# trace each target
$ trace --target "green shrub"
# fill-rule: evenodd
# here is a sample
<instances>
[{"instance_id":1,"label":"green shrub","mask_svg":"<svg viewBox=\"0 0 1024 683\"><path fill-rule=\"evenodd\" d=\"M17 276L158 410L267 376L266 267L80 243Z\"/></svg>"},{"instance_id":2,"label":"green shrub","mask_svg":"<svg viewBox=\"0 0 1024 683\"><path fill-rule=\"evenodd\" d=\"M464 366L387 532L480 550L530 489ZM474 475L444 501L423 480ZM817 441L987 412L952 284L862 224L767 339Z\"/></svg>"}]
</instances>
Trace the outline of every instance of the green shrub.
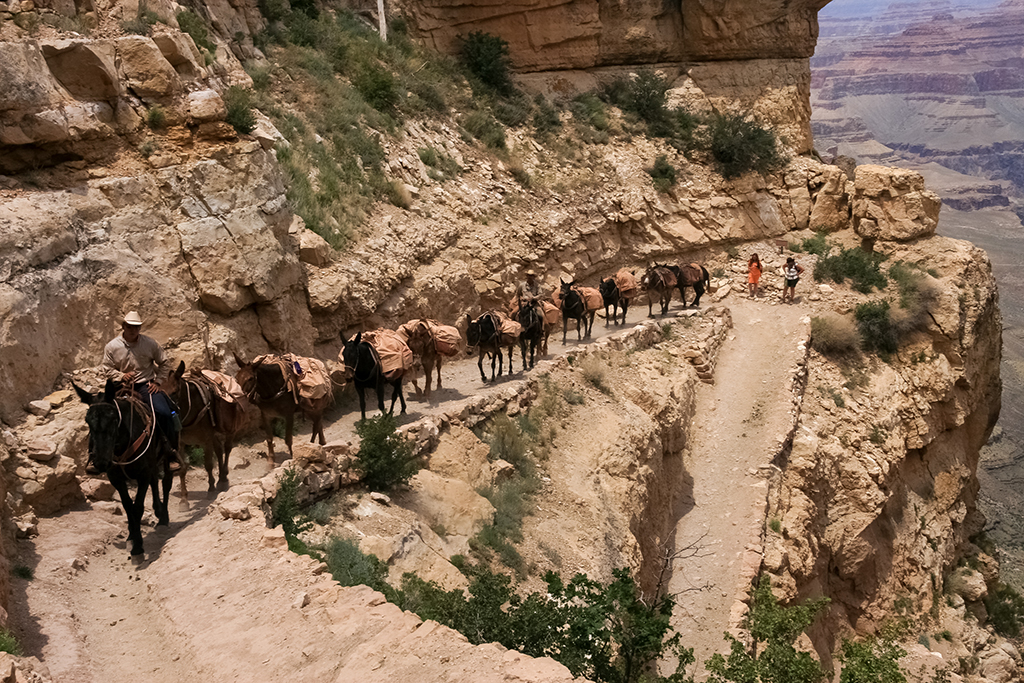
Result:
<instances>
[{"instance_id":1,"label":"green shrub","mask_svg":"<svg viewBox=\"0 0 1024 683\"><path fill-rule=\"evenodd\" d=\"M289 8L287 0L258 0L258 8L266 20L272 23L282 20L288 14Z\"/></svg>"},{"instance_id":2,"label":"green shrub","mask_svg":"<svg viewBox=\"0 0 1024 683\"><path fill-rule=\"evenodd\" d=\"M718 170L727 179L732 179L751 171L766 174L781 168L788 162L780 151L775 133L742 115L714 113L709 121L709 149Z\"/></svg>"},{"instance_id":3,"label":"green shrub","mask_svg":"<svg viewBox=\"0 0 1024 683\"><path fill-rule=\"evenodd\" d=\"M782 525L780 520L776 518L772 518L769 523L769 527L774 533L781 534L782 532Z\"/></svg>"},{"instance_id":4,"label":"green shrub","mask_svg":"<svg viewBox=\"0 0 1024 683\"><path fill-rule=\"evenodd\" d=\"M899 667L898 661L908 653L892 641L868 638L859 642L843 639L838 659L842 664L839 683L906 683L906 677Z\"/></svg>"},{"instance_id":5,"label":"green shrub","mask_svg":"<svg viewBox=\"0 0 1024 683\"><path fill-rule=\"evenodd\" d=\"M509 127L520 127L526 124L530 119L532 108L529 101L522 97L511 97L498 100L492 106L495 118L503 124Z\"/></svg>"},{"instance_id":6,"label":"green shrub","mask_svg":"<svg viewBox=\"0 0 1024 683\"><path fill-rule=\"evenodd\" d=\"M1021 633L1021 624L1024 620L1024 598L1017 591L1007 584L1000 583L995 590L990 591L984 601L990 622L997 633L1008 638L1018 638Z\"/></svg>"},{"instance_id":7,"label":"green shrub","mask_svg":"<svg viewBox=\"0 0 1024 683\"><path fill-rule=\"evenodd\" d=\"M533 115L533 125L535 130L538 135L543 136L554 133L562 128L562 123L558 108L554 106L541 94L537 94L534 101L536 108Z\"/></svg>"},{"instance_id":8,"label":"green shrub","mask_svg":"<svg viewBox=\"0 0 1024 683\"><path fill-rule=\"evenodd\" d=\"M432 147L427 148L419 148L417 152L420 159L425 165L432 167L438 166L439 162L437 151Z\"/></svg>"},{"instance_id":9,"label":"green shrub","mask_svg":"<svg viewBox=\"0 0 1024 683\"><path fill-rule=\"evenodd\" d=\"M515 162L508 165L509 172L518 183L524 188L529 188L532 186L533 180L529 172L519 163Z\"/></svg>"},{"instance_id":10,"label":"green shrub","mask_svg":"<svg viewBox=\"0 0 1024 683\"><path fill-rule=\"evenodd\" d=\"M610 124L605 103L593 93L584 93L574 98L569 107L575 121L590 127L598 131L607 131Z\"/></svg>"},{"instance_id":11,"label":"green shrub","mask_svg":"<svg viewBox=\"0 0 1024 683\"><path fill-rule=\"evenodd\" d=\"M405 436L396 431L396 423L394 417L385 414L356 423L356 431L361 440L358 455L358 467L363 476L362 481L372 491L386 491L407 483L421 469L418 460L412 453L413 445Z\"/></svg>"},{"instance_id":12,"label":"green shrub","mask_svg":"<svg viewBox=\"0 0 1024 683\"><path fill-rule=\"evenodd\" d=\"M352 79L352 84L368 104L379 111L388 113L395 112L400 99L397 80L391 72L374 64L369 64L360 69Z\"/></svg>"},{"instance_id":13,"label":"green shrub","mask_svg":"<svg viewBox=\"0 0 1024 683\"><path fill-rule=\"evenodd\" d=\"M178 12L176 16L180 29L191 37L197 47L207 50L211 54L216 54L216 44L210 40L207 26L204 20L200 16L189 10L185 9Z\"/></svg>"},{"instance_id":14,"label":"green shrub","mask_svg":"<svg viewBox=\"0 0 1024 683\"><path fill-rule=\"evenodd\" d=\"M651 176L656 189L660 192L667 192L675 184L677 177L677 171L673 165L669 163L665 155L659 155L656 159L653 166L644 170Z\"/></svg>"},{"instance_id":15,"label":"green shrub","mask_svg":"<svg viewBox=\"0 0 1024 683\"><path fill-rule=\"evenodd\" d=\"M21 564L13 565L11 572L13 576L20 579L29 580L34 579L34 572L32 568L26 565Z\"/></svg>"},{"instance_id":16,"label":"green shrub","mask_svg":"<svg viewBox=\"0 0 1024 683\"><path fill-rule=\"evenodd\" d=\"M16 637L7 629L0 629L0 652L5 652L15 656L21 656L23 653L22 647Z\"/></svg>"},{"instance_id":17,"label":"green shrub","mask_svg":"<svg viewBox=\"0 0 1024 683\"><path fill-rule=\"evenodd\" d=\"M294 537L312 527L311 521L303 514L298 501L298 493L304 477L300 471L293 469L288 469L280 479L278 491L271 506L271 528L281 525L287 537Z\"/></svg>"},{"instance_id":18,"label":"green shrub","mask_svg":"<svg viewBox=\"0 0 1024 683\"><path fill-rule=\"evenodd\" d=\"M166 112L160 105L155 105L146 110L146 120L147 126L151 129L162 129L166 124Z\"/></svg>"},{"instance_id":19,"label":"green shrub","mask_svg":"<svg viewBox=\"0 0 1024 683\"><path fill-rule=\"evenodd\" d=\"M870 293L873 288L883 289L887 283L887 279L880 269L880 265L885 258L883 255L867 252L862 249L855 247L841 250L839 254L833 255L828 253L818 259L813 272L814 280L820 282L827 279L840 284L849 278L854 289L862 293Z\"/></svg>"},{"instance_id":20,"label":"green shrub","mask_svg":"<svg viewBox=\"0 0 1024 683\"><path fill-rule=\"evenodd\" d=\"M877 352L884 355L895 353L898 349L899 341L897 331L892 322L890 312L890 305L888 301L882 300L862 303L856 307L854 315L861 338L863 348L868 351Z\"/></svg>"},{"instance_id":21,"label":"green shrub","mask_svg":"<svg viewBox=\"0 0 1024 683\"><path fill-rule=\"evenodd\" d=\"M247 65L246 70L253 82L253 87L256 91L261 92L269 90L271 83L271 69L268 67L259 67Z\"/></svg>"},{"instance_id":22,"label":"green shrub","mask_svg":"<svg viewBox=\"0 0 1024 683\"><path fill-rule=\"evenodd\" d=\"M387 582L388 571L387 564L372 555L363 553L355 542L335 536L330 539L322 552L322 556L333 578L343 586L366 585L383 593L390 600L395 597L395 591Z\"/></svg>"},{"instance_id":23,"label":"green shrub","mask_svg":"<svg viewBox=\"0 0 1024 683\"><path fill-rule=\"evenodd\" d=\"M813 348L823 354L843 354L856 350L859 340L857 327L849 317L831 313L827 313L822 316L816 316L811 318L811 343Z\"/></svg>"},{"instance_id":24,"label":"green shrub","mask_svg":"<svg viewBox=\"0 0 1024 683\"><path fill-rule=\"evenodd\" d=\"M502 95L509 95L515 90L511 77L511 70L508 43L500 37L477 31L465 36L459 36L461 60L468 70L487 87Z\"/></svg>"},{"instance_id":25,"label":"green shrub","mask_svg":"<svg viewBox=\"0 0 1024 683\"><path fill-rule=\"evenodd\" d=\"M792 250L799 252L804 252L821 256L826 256L830 252L831 248L827 238L827 232L819 231L812 237L803 239L798 248Z\"/></svg>"},{"instance_id":26,"label":"green shrub","mask_svg":"<svg viewBox=\"0 0 1024 683\"><path fill-rule=\"evenodd\" d=\"M642 680L684 681L685 668L694 661L692 651L681 648L679 635L671 631L670 620L674 603L667 596L645 596L627 569L615 569L611 583L603 584L578 573L567 583L556 572L548 572L544 578L548 589L522 597L514 591L509 578L482 568L465 568L471 579L467 595L460 590L445 591L433 582L426 582L412 574L403 575L400 606L463 633L472 644L495 642L533 657L549 656L566 666L573 675L604 683L637 683ZM653 664L669 653L679 659L678 668L671 678L651 678Z\"/></svg>"},{"instance_id":27,"label":"green shrub","mask_svg":"<svg viewBox=\"0 0 1024 683\"><path fill-rule=\"evenodd\" d=\"M491 421L485 440L490 446L489 457L492 461L500 459L519 467L526 460L530 445L519 424L504 414L500 414Z\"/></svg>"},{"instance_id":28,"label":"green shrub","mask_svg":"<svg viewBox=\"0 0 1024 683\"><path fill-rule=\"evenodd\" d=\"M205 452L202 446L185 445L186 457L185 459L188 466L198 467L204 465L205 461Z\"/></svg>"},{"instance_id":29,"label":"green shrub","mask_svg":"<svg viewBox=\"0 0 1024 683\"><path fill-rule=\"evenodd\" d=\"M238 85L229 87L223 97L227 112L225 119L238 133L247 134L253 131L257 124L253 108L252 92Z\"/></svg>"},{"instance_id":30,"label":"green shrub","mask_svg":"<svg viewBox=\"0 0 1024 683\"><path fill-rule=\"evenodd\" d=\"M754 644L750 649L730 634L726 633L726 639L730 642L731 650L728 656L715 653L706 664L711 683L734 682L776 681L790 683L816 683L823 680L826 674L809 653L797 651L793 645L798 636L813 622L817 614L828 602L827 598L809 601L803 605L781 607L772 593L768 576L762 575L756 588L752 589L750 610L743 624L749 631Z\"/></svg>"},{"instance_id":31,"label":"green shrub","mask_svg":"<svg viewBox=\"0 0 1024 683\"><path fill-rule=\"evenodd\" d=\"M464 128L474 137L484 143L488 148L506 150L506 141L504 129L494 118L484 111L474 111L463 122Z\"/></svg>"}]
</instances>

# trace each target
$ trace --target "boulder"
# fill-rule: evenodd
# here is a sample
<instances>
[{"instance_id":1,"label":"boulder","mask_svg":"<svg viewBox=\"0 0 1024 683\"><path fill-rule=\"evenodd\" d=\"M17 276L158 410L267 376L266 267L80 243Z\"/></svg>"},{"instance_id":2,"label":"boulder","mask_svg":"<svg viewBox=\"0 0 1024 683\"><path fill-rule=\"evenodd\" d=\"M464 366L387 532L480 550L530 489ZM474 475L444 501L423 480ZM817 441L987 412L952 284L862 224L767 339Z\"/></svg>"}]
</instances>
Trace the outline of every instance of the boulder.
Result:
<instances>
[{"instance_id":1,"label":"boulder","mask_svg":"<svg viewBox=\"0 0 1024 683\"><path fill-rule=\"evenodd\" d=\"M164 97L179 92L181 88L181 83L177 73L153 40L139 36L117 38L116 45L117 54L120 59L120 66L128 85L138 97Z\"/></svg>"},{"instance_id":2,"label":"boulder","mask_svg":"<svg viewBox=\"0 0 1024 683\"><path fill-rule=\"evenodd\" d=\"M203 122L217 120L223 120L226 115L226 108L221 96L214 90L203 90L189 93L188 98L189 115L196 122Z\"/></svg>"},{"instance_id":3,"label":"boulder","mask_svg":"<svg viewBox=\"0 0 1024 683\"><path fill-rule=\"evenodd\" d=\"M278 144L286 147L290 144L287 140L276 128L269 118L257 110L255 113L257 124L250 134L256 139L265 150L269 150L274 149Z\"/></svg>"},{"instance_id":4,"label":"boulder","mask_svg":"<svg viewBox=\"0 0 1024 683\"><path fill-rule=\"evenodd\" d=\"M319 235L308 229L302 229L299 234L299 257L300 261L314 266L321 267L328 265L330 263L333 250L329 244Z\"/></svg>"},{"instance_id":5,"label":"boulder","mask_svg":"<svg viewBox=\"0 0 1024 683\"><path fill-rule=\"evenodd\" d=\"M937 195L925 189L923 177L918 173L910 170L870 165L858 166L855 180L852 212L854 229L862 238L892 241L906 241L935 234L941 203Z\"/></svg>"},{"instance_id":6,"label":"boulder","mask_svg":"<svg viewBox=\"0 0 1024 683\"><path fill-rule=\"evenodd\" d=\"M817 180L823 182L814 199L808 226L811 230L833 232L848 228L850 220L850 198L846 191L847 176L841 169L835 166L823 166L822 177Z\"/></svg>"},{"instance_id":7,"label":"boulder","mask_svg":"<svg viewBox=\"0 0 1024 683\"><path fill-rule=\"evenodd\" d=\"M40 46L50 72L67 90L75 98L89 100L112 100L122 95L122 88L117 76L115 47L112 42L105 41L76 40L51 40L42 42Z\"/></svg>"}]
</instances>

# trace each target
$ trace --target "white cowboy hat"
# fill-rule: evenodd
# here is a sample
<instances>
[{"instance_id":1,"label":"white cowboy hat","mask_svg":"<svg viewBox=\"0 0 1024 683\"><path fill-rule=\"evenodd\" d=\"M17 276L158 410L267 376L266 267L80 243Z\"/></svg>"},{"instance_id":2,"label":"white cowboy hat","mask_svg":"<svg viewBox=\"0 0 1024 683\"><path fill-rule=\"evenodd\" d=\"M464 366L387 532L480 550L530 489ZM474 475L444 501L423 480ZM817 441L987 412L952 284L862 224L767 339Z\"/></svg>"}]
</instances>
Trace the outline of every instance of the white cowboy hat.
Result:
<instances>
[{"instance_id":1,"label":"white cowboy hat","mask_svg":"<svg viewBox=\"0 0 1024 683\"><path fill-rule=\"evenodd\" d=\"M528 276L536 276L536 271L532 269L529 269L525 271L525 275Z\"/></svg>"},{"instance_id":2,"label":"white cowboy hat","mask_svg":"<svg viewBox=\"0 0 1024 683\"><path fill-rule=\"evenodd\" d=\"M143 322L138 312L136 311L129 311L125 316L123 322L126 324L134 326L141 326Z\"/></svg>"}]
</instances>

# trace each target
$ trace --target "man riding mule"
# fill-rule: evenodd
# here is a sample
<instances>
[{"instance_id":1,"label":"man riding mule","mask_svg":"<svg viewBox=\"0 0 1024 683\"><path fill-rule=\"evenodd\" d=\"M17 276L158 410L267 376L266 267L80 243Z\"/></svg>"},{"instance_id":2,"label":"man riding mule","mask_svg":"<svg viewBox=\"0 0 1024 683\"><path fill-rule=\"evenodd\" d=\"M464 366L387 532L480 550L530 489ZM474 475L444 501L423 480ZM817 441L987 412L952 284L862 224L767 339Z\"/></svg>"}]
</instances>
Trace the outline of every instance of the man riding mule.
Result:
<instances>
[{"instance_id":1,"label":"man riding mule","mask_svg":"<svg viewBox=\"0 0 1024 683\"><path fill-rule=\"evenodd\" d=\"M107 379L120 383L122 389L132 389L143 398L143 403L148 404L155 418L156 427L169 446L171 470L176 471L182 467L178 452L180 428L176 413L177 409L167 394L160 390L160 384L168 375L168 360L160 344L150 337L141 334L142 319L137 311L131 311L122 319L122 333L105 345L103 357L103 365ZM91 474L99 473L91 459L85 470Z\"/></svg>"}]
</instances>

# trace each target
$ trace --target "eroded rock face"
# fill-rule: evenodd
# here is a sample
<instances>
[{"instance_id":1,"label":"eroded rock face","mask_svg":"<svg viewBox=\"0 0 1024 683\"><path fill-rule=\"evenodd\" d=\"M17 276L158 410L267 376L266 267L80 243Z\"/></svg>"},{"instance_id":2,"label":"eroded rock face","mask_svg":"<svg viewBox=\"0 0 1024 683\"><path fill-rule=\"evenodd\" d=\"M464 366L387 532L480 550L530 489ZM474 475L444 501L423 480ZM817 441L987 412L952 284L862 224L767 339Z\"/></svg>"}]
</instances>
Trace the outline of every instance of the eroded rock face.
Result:
<instances>
[{"instance_id":1,"label":"eroded rock face","mask_svg":"<svg viewBox=\"0 0 1024 683\"><path fill-rule=\"evenodd\" d=\"M97 362L104 342L116 335L119 316L129 309L143 310L148 332L188 362L218 363L235 350L248 356L272 346L309 352L313 333L304 300L304 277L287 231L293 215L285 208L284 188L271 154L254 142L224 146L213 158L129 176L88 180L67 191L41 192L0 202L0 249L5 255L0 296L6 314L0 327L4 348L2 390L7 396L0 411L6 420L15 421L24 391L44 395L60 373Z\"/></svg>"},{"instance_id":2,"label":"eroded rock face","mask_svg":"<svg viewBox=\"0 0 1024 683\"><path fill-rule=\"evenodd\" d=\"M941 202L936 194L925 189L923 177L918 173L904 169L865 165L857 167L853 196L853 226L859 236L870 239L905 241L934 234L938 221Z\"/></svg>"},{"instance_id":3,"label":"eroded rock face","mask_svg":"<svg viewBox=\"0 0 1024 683\"><path fill-rule=\"evenodd\" d=\"M843 406L810 390L805 395L797 436L782 474L779 493L769 501L782 525L782 534L770 534L764 567L775 575L775 588L788 598L821 594L830 596L835 623L846 623L861 632L872 632L883 622L900 596L914 596L912 609L926 610L943 593L943 577L983 522L976 509L978 452L990 434L1000 408L1000 360L1001 322L990 264L985 254L967 243L935 236L905 244L881 240L874 246L891 260L928 263L941 277L924 276L923 287L932 315L901 348L899 358L887 364L873 359L870 381L860 388L846 379L835 364L815 353L809 366L808 387L825 386L842 390ZM985 591L982 574L970 573L954 591L977 600ZM859 183L864 167L856 169Z\"/></svg>"}]
</instances>

